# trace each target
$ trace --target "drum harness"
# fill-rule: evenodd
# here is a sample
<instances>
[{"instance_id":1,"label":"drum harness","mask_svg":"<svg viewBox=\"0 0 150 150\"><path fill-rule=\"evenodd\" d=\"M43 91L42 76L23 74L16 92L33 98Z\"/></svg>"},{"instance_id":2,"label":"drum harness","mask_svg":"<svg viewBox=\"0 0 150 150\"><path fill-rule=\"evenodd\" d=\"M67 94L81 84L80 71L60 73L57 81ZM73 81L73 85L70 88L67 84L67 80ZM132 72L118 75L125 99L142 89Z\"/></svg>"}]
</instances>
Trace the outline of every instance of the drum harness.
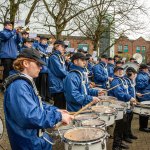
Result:
<instances>
[{"instance_id":1,"label":"drum harness","mask_svg":"<svg viewBox=\"0 0 150 150\"><path fill-rule=\"evenodd\" d=\"M22 79L28 82L32 87L35 93L38 98L41 109L43 110L43 107L41 97L39 94L39 93L33 80L31 79L26 75L21 73L17 73L17 74L12 75L5 79L4 83L3 81L3 86L5 90L6 90L9 85L16 80L21 79ZM50 135L50 133L49 133L44 129L38 129L37 133L38 131L38 137L41 137L50 144L53 145L54 145L54 143L50 141L45 137L44 138L44 134L43 136L44 132Z\"/></svg>"},{"instance_id":2,"label":"drum harness","mask_svg":"<svg viewBox=\"0 0 150 150\"><path fill-rule=\"evenodd\" d=\"M129 94L127 81L123 78L117 77L117 80L118 78L120 82L121 80L121 83L125 89L127 93L128 94ZM130 104L129 103L131 102L126 102L127 104L127 109L130 109Z\"/></svg>"},{"instance_id":3,"label":"drum harness","mask_svg":"<svg viewBox=\"0 0 150 150\"><path fill-rule=\"evenodd\" d=\"M72 72L77 72L81 77L81 84L82 84L85 95L89 94L87 92L86 85L85 85L87 81L87 78L86 80L87 76L86 76L85 80L82 73L78 70L72 69L74 70L69 71Z\"/></svg>"},{"instance_id":4,"label":"drum harness","mask_svg":"<svg viewBox=\"0 0 150 150\"><path fill-rule=\"evenodd\" d=\"M101 63L99 64L105 71L108 78L108 72L107 65L105 65ZM107 88L110 88L110 84L108 79L106 83Z\"/></svg>"}]
</instances>

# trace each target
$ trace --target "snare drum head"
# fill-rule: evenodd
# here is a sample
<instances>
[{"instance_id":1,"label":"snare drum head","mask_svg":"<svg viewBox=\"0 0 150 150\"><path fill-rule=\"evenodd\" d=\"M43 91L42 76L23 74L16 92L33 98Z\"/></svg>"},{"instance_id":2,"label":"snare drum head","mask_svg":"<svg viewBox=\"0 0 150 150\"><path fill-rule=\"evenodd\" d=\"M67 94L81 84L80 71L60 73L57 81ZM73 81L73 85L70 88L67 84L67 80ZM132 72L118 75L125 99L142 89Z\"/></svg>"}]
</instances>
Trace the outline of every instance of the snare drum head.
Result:
<instances>
[{"instance_id":1,"label":"snare drum head","mask_svg":"<svg viewBox=\"0 0 150 150\"><path fill-rule=\"evenodd\" d=\"M117 100L117 98L116 97L108 96L100 96L98 97L102 100L111 100L109 101L113 100Z\"/></svg>"},{"instance_id":2,"label":"snare drum head","mask_svg":"<svg viewBox=\"0 0 150 150\"><path fill-rule=\"evenodd\" d=\"M111 107L107 106L94 106L90 108L97 113L108 114L113 114L117 111Z\"/></svg>"},{"instance_id":3,"label":"snare drum head","mask_svg":"<svg viewBox=\"0 0 150 150\"><path fill-rule=\"evenodd\" d=\"M123 107L127 107L127 103L120 101L115 101L115 104L119 105Z\"/></svg>"},{"instance_id":4,"label":"snare drum head","mask_svg":"<svg viewBox=\"0 0 150 150\"><path fill-rule=\"evenodd\" d=\"M101 138L105 135L105 133L102 129L96 128L88 128L81 127L77 128L71 129L65 132L64 134L64 138L70 141L77 142L89 142L97 140Z\"/></svg>"},{"instance_id":5,"label":"snare drum head","mask_svg":"<svg viewBox=\"0 0 150 150\"><path fill-rule=\"evenodd\" d=\"M105 125L105 121L98 119L94 119L90 120L86 120L82 121L82 126L100 126Z\"/></svg>"},{"instance_id":6,"label":"snare drum head","mask_svg":"<svg viewBox=\"0 0 150 150\"><path fill-rule=\"evenodd\" d=\"M112 104L109 106L117 109L124 109L124 107L118 104Z\"/></svg>"},{"instance_id":7,"label":"snare drum head","mask_svg":"<svg viewBox=\"0 0 150 150\"><path fill-rule=\"evenodd\" d=\"M99 116L93 113L85 113L87 114L82 114L75 116L75 120L80 120L78 121L86 120L99 118L97 117Z\"/></svg>"}]
</instances>

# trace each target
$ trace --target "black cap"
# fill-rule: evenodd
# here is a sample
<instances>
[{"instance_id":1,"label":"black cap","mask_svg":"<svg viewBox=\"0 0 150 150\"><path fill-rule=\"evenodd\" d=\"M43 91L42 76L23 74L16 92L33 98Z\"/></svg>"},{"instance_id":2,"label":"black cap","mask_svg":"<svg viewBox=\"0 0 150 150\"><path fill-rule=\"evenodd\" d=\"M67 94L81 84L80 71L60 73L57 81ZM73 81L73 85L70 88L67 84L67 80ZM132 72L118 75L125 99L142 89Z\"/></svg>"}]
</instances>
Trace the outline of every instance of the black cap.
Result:
<instances>
[{"instance_id":1,"label":"black cap","mask_svg":"<svg viewBox=\"0 0 150 150\"><path fill-rule=\"evenodd\" d=\"M111 56L110 58L109 56L108 61L110 61L114 60Z\"/></svg>"},{"instance_id":2,"label":"black cap","mask_svg":"<svg viewBox=\"0 0 150 150\"><path fill-rule=\"evenodd\" d=\"M29 42L34 42L34 39L30 38L25 38L24 41L24 43Z\"/></svg>"},{"instance_id":3,"label":"black cap","mask_svg":"<svg viewBox=\"0 0 150 150\"><path fill-rule=\"evenodd\" d=\"M69 46L67 45L66 45L64 41L60 40L56 40L54 43L54 45L57 44L64 46L66 48Z\"/></svg>"},{"instance_id":4,"label":"black cap","mask_svg":"<svg viewBox=\"0 0 150 150\"><path fill-rule=\"evenodd\" d=\"M141 64L139 68L140 70L144 69L148 69L148 66L145 64Z\"/></svg>"},{"instance_id":5,"label":"black cap","mask_svg":"<svg viewBox=\"0 0 150 150\"><path fill-rule=\"evenodd\" d=\"M122 62L120 60L115 63L117 64L122 64Z\"/></svg>"},{"instance_id":6,"label":"black cap","mask_svg":"<svg viewBox=\"0 0 150 150\"><path fill-rule=\"evenodd\" d=\"M132 57L131 59L130 57L130 62L132 60L136 60L136 59Z\"/></svg>"},{"instance_id":7,"label":"black cap","mask_svg":"<svg viewBox=\"0 0 150 150\"><path fill-rule=\"evenodd\" d=\"M49 40L49 38L45 36L40 36L40 40L45 39Z\"/></svg>"},{"instance_id":8,"label":"black cap","mask_svg":"<svg viewBox=\"0 0 150 150\"><path fill-rule=\"evenodd\" d=\"M132 67L128 67L126 70L127 74L128 72L137 73L137 71Z\"/></svg>"},{"instance_id":9,"label":"black cap","mask_svg":"<svg viewBox=\"0 0 150 150\"><path fill-rule=\"evenodd\" d=\"M101 58L109 59L107 58L109 57L105 54L104 54L100 56L102 57Z\"/></svg>"},{"instance_id":10,"label":"black cap","mask_svg":"<svg viewBox=\"0 0 150 150\"><path fill-rule=\"evenodd\" d=\"M20 33L24 34L28 34L30 33L25 30L24 30Z\"/></svg>"},{"instance_id":11,"label":"black cap","mask_svg":"<svg viewBox=\"0 0 150 150\"><path fill-rule=\"evenodd\" d=\"M117 72L119 70L124 70L122 67L118 66L117 65L114 69L114 72Z\"/></svg>"},{"instance_id":12,"label":"black cap","mask_svg":"<svg viewBox=\"0 0 150 150\"><path fill-rule=\"evenodd\" d=\"M87 53L87 51L82 48L78 48L77 50L78 52Z\"/></svg>"},{"instance_id":13,"label":"black cap","mask_svg":"<svg viewBox=\"0 0 150 150\"><path fill-rule=\"evenodd\" d=\"M93 56L90 54L86 54L86 56L89 60L90 58L91 57Z\"/></svg>"},{"instance_id":14,"label":"black cap","mask_svg":"<svg viewBox=\"0 0 150 150\"><path fill-rule=\"evenodd\" d=\"M5 21L4 23L4 27L5 26L9 24L12 24L13 26L14 22L10 21Z\"/></svg>"},{"instance_id":15,"label":"black cap","mask_svg":"<svg viewBox=\"0 0 150 150\"><path fill-rule=\"evenodd\" d=\"M45 62L41 60L41 56L39 52L36 50L32 48L28 48L24 49L19 55L18 58L22 57L36 60L38 62L43 65L47 65L46 64Z\"/></svg>"},{"instance_id":16,"label":"black cap","mask_svg":"<svg viewBox=\"0 0 150 150\"><path fill-rule=\"evenodd\" d=\"M72 62L77 59L88 60L89 58L85 56L85 55L80 52L78 52L74 54L71 59Z\"/></svg>"}]
</instances>

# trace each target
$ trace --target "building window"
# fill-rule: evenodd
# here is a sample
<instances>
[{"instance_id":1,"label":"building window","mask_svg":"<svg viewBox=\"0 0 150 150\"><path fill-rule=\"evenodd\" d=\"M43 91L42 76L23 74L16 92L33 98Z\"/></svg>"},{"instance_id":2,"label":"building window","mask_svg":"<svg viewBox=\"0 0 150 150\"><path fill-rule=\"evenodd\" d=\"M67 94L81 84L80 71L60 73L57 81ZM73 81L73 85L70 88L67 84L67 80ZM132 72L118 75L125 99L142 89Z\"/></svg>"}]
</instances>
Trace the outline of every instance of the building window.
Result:
<instances>
[{"instance_id":1,"label":"building window","mask_svg":"<svg viewBox=\"0 0 150 150\"><path fill-rule=\"evenodd\" d=\"M140 53L140 46L137 46L136 48L136 52L139 53Z\"/></svg>"},{"instance_id":2,"label":"building window","mask_svg":"<svg viewBox=\"0 0 150 150\"><path fill-rule=\"evenodd\" d=\"M128 52L128 45L124 45L124 52Z\"/></svg>"},{"instance_id":3,"label":"building window","mask_svg":"<svg viewBox=\"0 0 150 150\"><path fill-rule=\"evenodd\" d=\"M142 46L142 53L145 53L146 49L146 47L144 46Z\"/></svg>"},{"instance_id":4,"label":"building window","mask_svg":"<svg viewBox=\"0 0 150 150\"><path fill-rule=\"evenodd\" d=\"M89 49L89 45L87 44L78 44L78 48L82 48L84 51L88 51Z\"/></svg>"},{"instance_id":5,"label":"building window","mask_svg":"<svg viewBox=\"0 0 150 150\"><path fill-rule=\"evenodd\" d=\"M122 52L122 45L118 45L118 52Z\"/></svg>"}]
</instances>

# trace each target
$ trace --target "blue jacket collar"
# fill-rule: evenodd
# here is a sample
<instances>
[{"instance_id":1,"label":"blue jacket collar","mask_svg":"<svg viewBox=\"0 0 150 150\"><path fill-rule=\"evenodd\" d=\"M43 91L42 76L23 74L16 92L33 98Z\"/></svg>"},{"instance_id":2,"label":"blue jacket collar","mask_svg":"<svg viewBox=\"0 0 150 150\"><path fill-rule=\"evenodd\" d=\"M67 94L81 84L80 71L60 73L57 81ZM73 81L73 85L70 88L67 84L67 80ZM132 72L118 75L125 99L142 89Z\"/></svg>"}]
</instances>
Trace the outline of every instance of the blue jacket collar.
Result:
<instances>
[{"instance_id":1,"label":"blue jacket collar","mask_svg":"<svg viewBox=\"0 0 150 150\"><path fill-rule=\"evenodd\" d=\"M85 70L86 69L79 66L77 66L73 64L72 64L70 68L70 70L77 70L81 72L82 74Z\"/></svg>"},{"instance_id":2,"label":"blue jacket collar","mask_svg":"<svg viewBox=\"0 0 150 150\"><path fill-rule=\"evenodd\" d=\"M61 55L61 52L58 50L54 50L53 54L57 54Z\"/></svg>"},{"instance_id":3,"label":"blue jacket collar","mask_svg":"<svg viewBox=\"0 0 150 150\"><path fill-rule=\"evenodd\" d=\"M38 44L45 49L48 47L48 44L45 44L45 45L41 43Z\"/></svg>"},{"instance_id":4,"label":"blue jacket collar","mask_svg":"<svg viewBox=\"0 0 150 150\"><path fill-rule=\"evenodd\" d=\"M106 63L101 61L99 64L101 64L105 67L108 65Z\"/></svg>"}]
</instances>

